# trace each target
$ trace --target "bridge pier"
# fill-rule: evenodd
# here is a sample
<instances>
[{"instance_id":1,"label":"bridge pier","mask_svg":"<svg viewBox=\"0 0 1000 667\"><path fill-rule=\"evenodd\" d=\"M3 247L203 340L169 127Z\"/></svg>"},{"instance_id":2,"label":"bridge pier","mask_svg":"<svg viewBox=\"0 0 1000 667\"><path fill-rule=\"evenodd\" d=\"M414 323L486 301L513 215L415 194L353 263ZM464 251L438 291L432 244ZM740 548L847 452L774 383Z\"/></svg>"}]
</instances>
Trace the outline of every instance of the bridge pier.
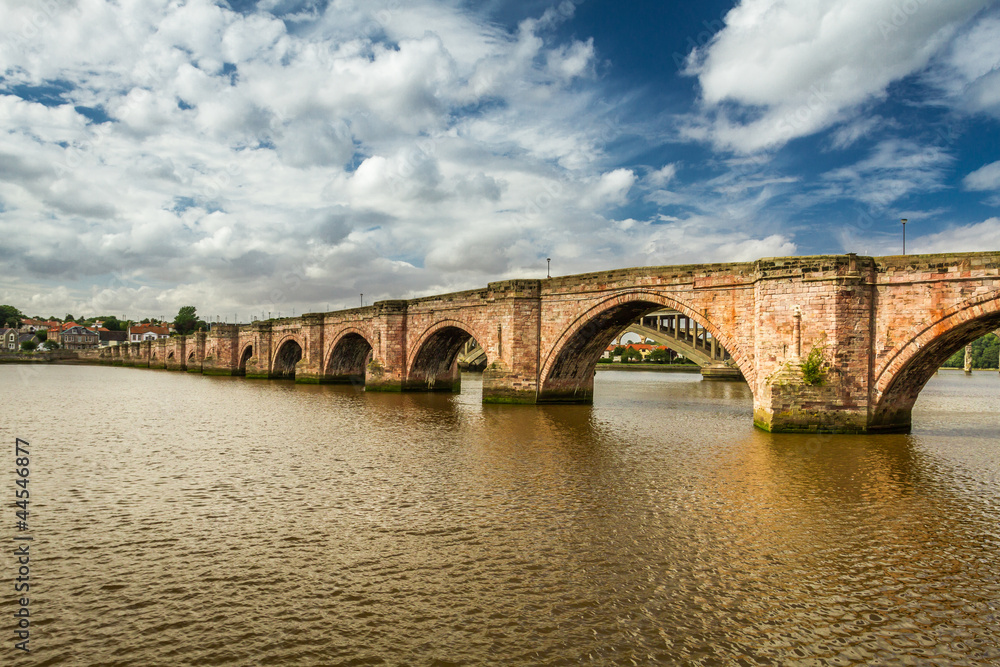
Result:
<instances>
[{"instance_id":1,"label":"bridge pier","mask_svg":"<svg viewBox=\"0 0 1000 667\"><path fill-rule=\"evenodd\" d=\"M403 300L380 301L373 305L374 315L377 321L377 332L371 360L366 366L365 375L365 387L366 391L395 392L403 391L406 373L407 301Z\"/></svg>"},{"instance_id":2,"label":"bridge pier","mask_svg":"<svg viewBox=\"0 0 1000 667\"><path fill-rule=\"evenodd\" d=\"M301 317L301 325L302 333L305 343L301 360L295 365L295 383L320 384L326 381L323 368L324 336L323 316L319 314L306 314Z\"/></svg>"},{"instance_id":3,"label":"bridge pier","mask_svg":"<svg viewBox=\"0 0 1000 667\"><path fill-rule=\"evenodd\" d=\"M759 428L774 432L828 432L857 433L867 431L869 426L869 378L875 293L875 265L872 259L849 255L791 260L760 260L754 287L755 355L757 362L757 385L754 392L754 422Z\"/></svg>"},{"instance_id":4,"label":"bridge pier","mask_svg":"<svg viewBox=\"0 0 1000 667\"><path fill-rule=\"evenodd\" d=\"M221 376L230 376L239 375L239 361L237 357L239 353L239 327L235 325L223 325L215 324L207 334L205 340L205 355L202 361L202 373L206 375Z\"/></svg>"},{"instance_id":5,"label":"bridge pier","mask_svg":"<svg viewBox=\"0 0 1000 667\"><path fill-rule=\"evenodd\" d=\"M744 380L743 376L740 370L736 367L723 363L714 363L701 367L701 374L704 379L709 380Z\"/></svg>"},{"instance_id":6,"label":"bridge pier","mask_svg":"<svg viewBox=\"0 0 1000 667\"><path fill-rule=\"evenodd\" d=\"M189 336L186 347L188 354L185 371L192 373L202 373L205 354L207 333L200 331Z\"/></svg>"},{"instance_id":7,"label":"bridge pier","mask_svg":"<svg viewBox=\"0 0 1000 667\"><path fill-rule=\"evenodd\" d=\"M519 279L489 283L486 300L491 307L492 315L489 321L495 332L496 338L491 346L488 340L478 342L493 353L483 374L483 403L498 404L532 404L537 402L538 382L538 355L542 315L541 293L543 281Z\"/></svg>"},{"instance_id":8,"label":"bridge pier","mask_svg":"<svg viewBox=\"0 0 1000 667\"><path fill-rule=\"evenodd\" d=\"M182 336L174 336L166 340L164 359L164 366L166 370L181 371L186 370L186 362L185 349L186 337Z\"/></svg>"}]
</instances>

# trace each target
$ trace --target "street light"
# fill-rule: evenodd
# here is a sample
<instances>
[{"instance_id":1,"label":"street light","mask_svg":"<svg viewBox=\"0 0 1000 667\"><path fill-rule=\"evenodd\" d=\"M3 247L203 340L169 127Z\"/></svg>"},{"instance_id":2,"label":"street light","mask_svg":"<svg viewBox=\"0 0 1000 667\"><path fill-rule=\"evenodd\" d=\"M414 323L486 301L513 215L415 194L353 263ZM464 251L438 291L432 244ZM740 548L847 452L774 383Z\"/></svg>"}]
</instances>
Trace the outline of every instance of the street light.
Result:
<instances>
[{"instance_id":1,"label":"street light","mask_svg":"<svg viewBox=\"0 0 1000 667\"><path fill-rule=\"evenodd\" d=\"M905 245L905 226L908 220L904 218L905 219L901 219L903 233L902 236L902 254L904 255L906 254Z\"/></svg>"},{"instance_id":2,"label":"street light","mask_svg":"<svg viewBox=\"0 0 1000 667\"><path fill-rule=\"evenodd\" d=\"M362 308L363 306L363 293L360 293L360 304Z\"/></svg>"},{"instance_id":3,"label":"street light","mask_svg":"<svg viewBox=\"0 0 1000 667\"><path fill-rule=\"evenodd\" d=\"M551 270L550 272L551 264L551 258L547 258L547 278L551 278Z\"/></svg>"}]
</instances>

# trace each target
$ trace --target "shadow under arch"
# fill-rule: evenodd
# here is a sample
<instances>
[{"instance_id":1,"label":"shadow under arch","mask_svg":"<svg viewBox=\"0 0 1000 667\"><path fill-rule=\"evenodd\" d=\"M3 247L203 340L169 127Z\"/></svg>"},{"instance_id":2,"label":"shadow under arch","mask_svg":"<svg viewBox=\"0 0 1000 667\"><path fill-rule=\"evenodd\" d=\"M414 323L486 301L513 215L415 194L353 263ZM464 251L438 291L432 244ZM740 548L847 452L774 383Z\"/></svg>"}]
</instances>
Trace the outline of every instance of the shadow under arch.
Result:
<instances>
[{"instance_id":1,"label":"shadow under arch","mask_svg":"<svg viewBox=\"0 0 1000 667\"><path fill-rule=\"evenodd\" d=\"M682 313L703 327L728 351L752 389L755 385L755 369L748 356L732 337L684 302L653 292L633 289L620 291L609 296L579 315L563 332L542 365L538 399L539 403L590 403L593 399L593 383L597 360L618 334L636 319L658 309L669 308Z\"/></svg>"},{"instance_id":2,"label":"shadow under arch","mask_svg":"<svg viewBox=\"0 0 1000 667\"><path fill-rule=\"evenodd\" d=\"M253 355L253 346L251 344L245 346L240 355L238 369L238 375L246 375L246 366L249 360Z\"/></svg>"},{"instance_id":3,"label":"shadow under arch","mask_svg":"<svg viewBox=\"0 0 1000 667\"><path fill-rule=\"evenodd\" d=\"M467 341L474 340L485 350L484 340L477 336L473 328L464 323L452 320L447 320L436 323L427 329L414 346L415 350L408 363L406 379L404 391L448 391L456 393L461 392L461 373L458 367L458 356Z\"/></svg>"},{"instance_id":4,"label":"shadow under arch","mask_svg":"<svg viewBox=\"0 0 1000 667\"><path fill-rule=\"evenodd\" d=\"M281 379L295 379L295 366L301 359L303 355L303 350L299 343L293 338L289 338L280 344L274 357L273 369L271 377Z\"/></svg>"},{"instance_id":5,"label":"shadow under arch","mask_svg":"<svg viewBox=\"0 0 1000 667\"><path fill-rule=\"evenodd\" d=\"M341 335L332 346L325 362L321 381L325 383L364 385L366 368L373 354L373 344L358 330L348 330Z\"/></svg>"},{"instance_id":6,"label":"shadow under arch","mask_svg":"<svg viewBox=\"0 0 1000 667\"><path fill-rule=\"evenodd\" d=\"M964 303L937 321L926 325L877 370L875 386L875 397L869 429L882 432L909 432L911 426L912 408L924 386L949 357L970 343L1000 328L1000 294L994 294L985 301L981 298Z\"/></svg>"}]
</instances>

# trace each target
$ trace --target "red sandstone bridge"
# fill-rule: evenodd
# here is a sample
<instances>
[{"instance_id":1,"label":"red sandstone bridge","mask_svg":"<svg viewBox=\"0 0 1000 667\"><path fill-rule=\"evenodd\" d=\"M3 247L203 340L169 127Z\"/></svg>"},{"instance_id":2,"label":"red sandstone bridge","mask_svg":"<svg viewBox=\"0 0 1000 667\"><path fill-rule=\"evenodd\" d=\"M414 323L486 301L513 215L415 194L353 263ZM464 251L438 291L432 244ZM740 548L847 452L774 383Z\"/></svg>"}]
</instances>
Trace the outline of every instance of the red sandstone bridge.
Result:
<instances>
[{"instance_id":1,"label":"red sandstone bridge","mask_svg":"<svg viewBox=\"0 0 1000 667\"><path fill-rule=\"evenodd\" d=\"M382 301L368 307L235 326L214 326L211 332L112 347L95 352L92 358L108 363L260 378L293 378L299 382L362 382L368 391L458 391L460 380L456 359L463 345L472 337L484 348L489 362L482 379L484 403L592 403L596 361L611 341L640 316L667 308L691 318L727 351L753 391L755 424L770 431L823 431L846 432L909 431L912 406L925 383L953 352L1000 326L1000 252L870 258L853 255L771 258L755 262L625 269L538 280L512 280L490 283L486 288L409 300ZM804 373L802 364L814 350L813 359L822 362L817 374Z\"/></svg>"}]
</instances>

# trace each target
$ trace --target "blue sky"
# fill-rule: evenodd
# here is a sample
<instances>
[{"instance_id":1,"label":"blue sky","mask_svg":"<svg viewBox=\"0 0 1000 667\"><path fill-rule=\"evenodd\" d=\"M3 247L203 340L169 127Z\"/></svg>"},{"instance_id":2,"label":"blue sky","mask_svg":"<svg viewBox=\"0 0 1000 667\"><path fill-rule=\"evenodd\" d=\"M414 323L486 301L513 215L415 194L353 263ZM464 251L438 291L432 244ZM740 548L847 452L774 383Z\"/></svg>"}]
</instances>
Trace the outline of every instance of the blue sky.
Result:
<instances>
[{"instance_id":1,"label":"blue sky","mask_svg":"<svg viewBox=\"0 0 1000 667\"><path fill-rule=\"evenodd\" d=\"M738 2L523 2L262 0L258 2L49 0L34 4L0 0L0 124L0 300L37 315L81 314L173 315L184 304L225 319L269 312L287 315L372 302L483 286L494 279L543 277L548 256L557 275L629 266L753 260L764 256L829 253L894 254L900 252L900 218L907 218L908 253L1000 249L1000 7L985 0L746 0Z\"/></svg>"}]
</instances>

